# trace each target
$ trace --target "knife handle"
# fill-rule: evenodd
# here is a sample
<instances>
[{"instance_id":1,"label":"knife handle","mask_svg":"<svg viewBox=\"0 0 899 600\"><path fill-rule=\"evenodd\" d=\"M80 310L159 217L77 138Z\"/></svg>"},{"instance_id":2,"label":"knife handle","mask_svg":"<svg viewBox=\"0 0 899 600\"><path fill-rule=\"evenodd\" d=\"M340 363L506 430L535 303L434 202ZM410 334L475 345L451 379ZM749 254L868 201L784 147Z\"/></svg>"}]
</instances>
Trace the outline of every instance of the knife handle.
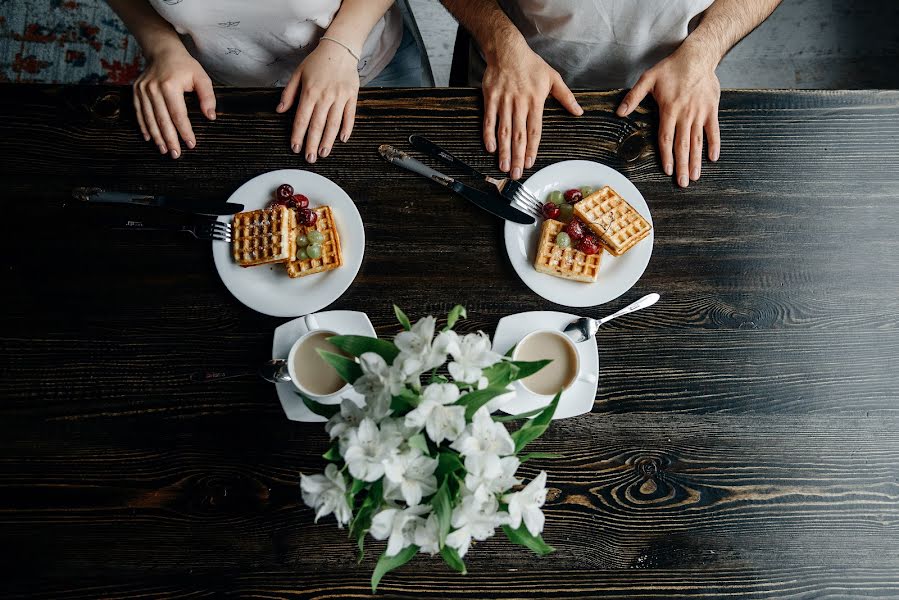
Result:
<instances>
[{"instance_id":1,"label":"knife handle","mask_svg":"<svg viewBox=\"0 0 899 600\"><path fill-rule=\"evenodd\" d=\"M483 179L487 176L456 157L435 143L425 137L414 134L409 136L409 142L416 148L425 152L451 166L459 168L468 174Z\"/></svg>"},{"instance_id":2,"label":"knife handle","mask_svg":"<svg viewBox=\"0 0 899 600\"><path fill-rule=\"evenodd\" d=\"M433 180L444 186L450 186L454 180L433 169L390 145L385 144L380 146L378 150L381 155L386 161Z\"/></svg>"}]
</instances>

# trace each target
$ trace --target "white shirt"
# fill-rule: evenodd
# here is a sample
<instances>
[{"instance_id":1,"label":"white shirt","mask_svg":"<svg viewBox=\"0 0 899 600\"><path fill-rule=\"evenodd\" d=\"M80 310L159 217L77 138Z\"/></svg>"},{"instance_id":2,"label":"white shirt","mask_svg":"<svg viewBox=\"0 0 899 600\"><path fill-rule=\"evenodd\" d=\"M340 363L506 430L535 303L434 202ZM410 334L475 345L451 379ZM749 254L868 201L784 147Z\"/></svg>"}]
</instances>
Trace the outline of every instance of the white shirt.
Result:
<instances>
[{"instance_id":1,"label":"white shirt","mask_svg":"<svg viewBox=\"0 0 899 600\"><path fill-rule=\"evenodd\" d=\"M713 0L500 0L501 6L526 39L530 47L560 73L570 87L593 88L616 88L631 87L643 72L673 52L683 41L695 25L696 18L712 4Z\"/></svg>"},{"instance_id":2,"label":"white shirt","mask_svg":"<svg viewBox=\"0 0 899 600\"><path fill-rule=\"evenodd\" d=\"M150 0L151 6L183 36L188 49L217 83L238 86L284 86L294 70L316 46L340 7L341 0ZM402 15L394 4L376 24L362 48L358 70L363 85L376 76L392 59L403 37Z\"/></svg>"}]
</instances>

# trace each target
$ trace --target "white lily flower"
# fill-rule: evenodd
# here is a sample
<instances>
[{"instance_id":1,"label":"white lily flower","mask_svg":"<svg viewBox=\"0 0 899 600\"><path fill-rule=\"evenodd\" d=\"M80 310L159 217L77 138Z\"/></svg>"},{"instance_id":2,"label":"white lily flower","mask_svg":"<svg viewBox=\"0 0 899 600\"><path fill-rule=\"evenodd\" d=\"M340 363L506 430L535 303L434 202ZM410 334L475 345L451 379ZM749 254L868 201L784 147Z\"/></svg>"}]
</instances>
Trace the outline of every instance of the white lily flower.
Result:
<instances>
[{"instance_id":1,"label":"white lily flower","mask_svg":"<svg viewBox=\"0 0 899 600\"><path fill-rule=\"evenodd\" d=\"M438 527L437 517L432 512L424 522L417 525L414 536L414 544L420 547L420 553L425 553L433 555L439 552Z\"/></svg>"},{"instance_id":2,"label":"white lily flower","mask_svg":"<svg viewBox=\"0 0 899 600\"><path fill-rule=\"evenodd\" d=\"M535 536L539 535L544 529L545 517L541 509L545 502L547 493L546 484L547 475L545 471L541 471L536 478L529 483L523 490L503 496L503 502L508 503L509 525L513 528L517 529L523 521L528 531Z\"/></svg>"},{"instance_id":3,"label":"white lily flower","mask_svg":"<svg viewBox=\"0 0 899 600\"><path fill-rule=\"evenodd\" d=\"M365 410L357 405L354 401L345 398L341 403L339 412L330 418L326 424L325 429L331 439L340 438L351 429L356 428L367 415Z\"/></svg>"},{"instance_id":4,"label":"white lily flower","mask_svg":"<svg viewBox=\"0 0 899 600\"><path fill-rule=\"evenodd\" d=\"M397 423L392 420L386 420L380 429L371 418L365 417L357 428L350 429L341 443L341 452L351 475L355 478L368 482L376 481L384 475L384 461L395 453L403 439Z\"/></svg>"},{"instance_id":5,"label":"white lily flower","mask_svg":"<svg viewBox=\"0 0 899 600\"><path fill-rule=\"evenodd\" d=\"M408 506L414 506L419 504L423 497L435 493L437 489L437 481L434 473L438 465L437 460L424 455L416 448L405 452L396 454L384 461L385 487L385 497L392 498L398 493Z\"/></svg>"},{"instance_id":6,"label":"white lily flower","mask_svg":"<svg viewBox=\"0 0 899 600\"><path fill-rule=\"evenodd\" d=\"M452 405L458 400L460 393L458 387L452 384L430 384L423 391L420 404L405 416L405 423L407 427L412 427L419 430L424 427L429 438L438 445L445 439L451 441L456 440L465 427L465 407Z\"/></svg>"},{"instance_id":7,"label":"white lily flower","mask_svg":"<svg viewBox=\"0 0 899 600\"><path fill-rule=\"evenodd\" d=\"M320 518L333 513L340 529L349 522L352 516L352 511L347 501L346 488L346 481L334 463L327 465L324 474L319 474L308 476L301 474L300 478L302 498L305 504L316 511L315 522Z\"/></svg>"},{"instance_id":8,"label":"white lily flower","mask_svg":"<svg viewBox=\"0 0 899 600\"><path fill-rule=\"evenodd\" d=\"M461 502L453 509L451 525L456 529L446 537L446 544L454 548L458 553L460 557L464 557L470 546L472 539L482 541L492 536L495 532L495 528L506 523L508 519L508 513L498 511L498 501L494 495L490 494L483 488L479 488L476 492L463 495Z\"/></svg>"},{"instance_id":9,"label":"white lily flower","mask_svg":"<svg viewBox=\"0 0 899 600\"><path fill-rule=\"evenodd\" d=\"M390 400L405 388L405 378L399 367L387 365L383 357L375 353L368 352L362 354L359 358L359 363L363 373L353 384L355 391L366 398L366 404L369 415L375 420L379 420L389 413Z\"/></svg>"},{"instance_id":10,"label":"white lily flower","mask_svg":"<svg viewBox=\"0 0 899 600\"><path fill-rule=\"evenodd\" d=\"M449 371L454 380L466 383L477 384L481 378L483 369L492 365L501 360L502 356L492 350L490 338L482 332L462 336L454 346L448 350L454 359L448 366Z\"/></svg>"},{"instance_id":11,"label":"white lily flower","mask_svg":"<svg viewBox=\"0 0 899 600\"><path fill-rule=\"evenodd\" d=\"M469 491L474 492L480 487L484 487L486 491L492 494L502 493L522 482L514 476L520 464L519 459L513 456L509 456L501 458L495 454L475 454L466 457L464 463L466 471L465 486Z\"/></svg>"},{"instance_id":12,"label":"white lily flower","mask_svg":"<svg viewBox=\"0 0 899 600\"><path fill-rule=\"evenodd\" d=\"M487 407L480 407L473 417L472 423L467 426L463 433L449 446L464 456L484 454L495 454L501 456L514 455L515 447L514 442L503 424L493 421Z\"/></svg>"},{"instance_id":13,"label":"white lily flower","mask_svg":"<svg viewBox=\"0 0 899 600\"><path fill-rule=\"evenodd\" d=\"M416 531L426 522L422 517L430 511L430 505L418 505L407 509L393 508L385 508L373 516L369 532L374 539L381 540L388 539L385 555L394 556L402 550L415 542Z\"/></svg>"},{"instance_id":14,"label":"white lily flower","mask_svg":"<svg viewBox=\"0 0 899 600\"><path fill-rule=\"evenodd\" d=\"M404 374L407 382L417 382L423 372L430 370L443 364L451 347L455 347L457 336L452 332L442 332L434 338L436 319L431 315L420 320L408 331L401 332L395 337L394 342L400 352L394 362Z\"/></svg>"}]
</instances>

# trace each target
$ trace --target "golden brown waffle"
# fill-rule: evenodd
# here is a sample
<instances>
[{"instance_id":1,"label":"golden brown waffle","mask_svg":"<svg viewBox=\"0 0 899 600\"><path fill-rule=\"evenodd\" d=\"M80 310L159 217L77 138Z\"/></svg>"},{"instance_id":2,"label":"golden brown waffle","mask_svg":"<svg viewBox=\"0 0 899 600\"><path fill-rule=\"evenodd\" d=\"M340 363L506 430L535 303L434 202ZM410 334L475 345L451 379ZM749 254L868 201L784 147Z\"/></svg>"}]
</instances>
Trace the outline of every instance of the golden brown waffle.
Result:
<instances>
[{"instance_id":1,"label":"golden brown waffle","mask_svg":"<svg viewBox=\"0 0 899 600\"><path fill-rule=\"evenodd\" d=\"M557 234L563 230L564 224L556 220L548 219L543 222L535 263L535 269L539 272L566 279L583 282L595 282L599 273L601 254L588 255L572 247L564 248L557 245L555 241Z\"/></svg>"},{"instance_id":2,"label":"golden brown waffle","mask_svg":"<svg viewBox=\"0 0 899 600\"><path fill-rule=\"evenodd\" d=\"M606 249L614 256L621 256L650 233L652 227L632 206L610 187L606 186L586 197L574 205L574 215L586 224L595 232Z\"/></svg>"},{"instance_id":3,"label":"golden brown waffle","mask_svg":"<svg viewBox=\"0 0 899 600\"><path fill-rule=\"evenodd\" d=\"M296 254L296 220L294 211L282 206L276 206L271 208L238 213L234 215L232 226L233 241L232 246L234 260L241 266L246 267L285 262Z\"/></svg>"},{"instance_id":4,"label":"golden brown waffle","mask_svg":"<svg viewBox=\"0 0 899 600\"><path fill-rule=\"evenodd\" d=\"M315 229L324 235L324 239L321 245L322 252L320 258L298 260L294 258L287 263L288 275L292 278L302 277L335 269L341 266L343 262L339 236L331 209L327 205L314 209L317 216L316 224L311 227L299 225L296 237L307 234Z\"/></svg>"}]
</instances>

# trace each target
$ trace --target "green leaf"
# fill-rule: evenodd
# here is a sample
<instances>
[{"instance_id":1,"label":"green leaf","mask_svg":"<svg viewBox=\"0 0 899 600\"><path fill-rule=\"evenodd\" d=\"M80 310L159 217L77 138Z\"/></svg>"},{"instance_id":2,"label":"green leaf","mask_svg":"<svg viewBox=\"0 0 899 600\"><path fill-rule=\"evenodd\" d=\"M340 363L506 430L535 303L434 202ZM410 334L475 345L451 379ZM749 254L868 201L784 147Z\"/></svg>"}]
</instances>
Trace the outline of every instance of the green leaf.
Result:
<instances>
[{"instance_id":1,"label":"green leaf","mask_svg":"<svg viewBox=\"0 0 899 600\"><path fill-rule=\"evenodd\" d=\"M494 416L492 417L495 422L508 422L525 419L533 416L538 414L543 411L545 407L540 407L535 409L521 413L516 414L512 415L500 416Z\"/></svg>"},{"instance_id":2,"label":"green leaf","mask_svg":"<svg viewBox=\"0 0 899 600\"><path fill-rule=\"evenodd\" d=\"M430 450L428 446L427 441L423 433L419 433L409 438L408 442L409 448L415 448L419 450L426 455L430 455Z\"/></svg>"},{"instance_id":3,"label":"green leaf","mask_svg":"<svg viewBox=\"0 0 899 600\"><path fill-rule=\"evenodd\" d=\"M450 498L450 493L447 479L444 479L440 487L432 498L430 503L438 523L438 539L439 547L443 547L450 529L452 514L452 504Z\"/></svg>"},{"instance_id":4,"label":"green leaf","mask_svg":"<svg viewBox=\"0 0 899 600\"><path fill-rule=\"evenodd\" d=\"M438 455L438 465L434 473L440 482L445 479L451 474L465 469L458 453L450 450L443 450Z\"/></svg>"},{"instance_id":5,"label":"green leaf","mask_svg":"<svg viewBox=\"0 0 899 600\"><path fill-rule=\"evenodd\" d=\"M541 360L530 362L522 361L515 361L511 363L517 367L517 373L513 380L518 380L523 379L532 375L539 371L551 362L551 360Z\"/></svg>"},{"instance_id":6,"label":"green leaf","mask_svg":"<svg viewBox=\"0 0 899 600\"><path fill-rule=\"evenodd\" d=\"M467 312L464 306L459 305L455 305L450 311L447 318L447 324L443 331L446 331L452 329L458 320L467 318Z\"/></svg>"},{"instance_id":7,"label":"green leaf","mask_svg":"<svg viewBox=\"0 0 899 600\"><path fill-rule=\"evenodd\" d=\"M365 499L353 518L349 526L349 536L356 539L359 550L359 563L364 558L364 538L370 527L373 515L379 509L383 499L383 488L382 480L377 480L369 489Z\"/></svg>"},{"instance_id":8,"label":"green leaf","mask_svg":"<svg viewBox=\"0 0 899 600\"><path fill-rule=\"evenodd\" d=\"M466 407L465 416L466 420L470 421L477 410L498 396L512 391L504 387L495 387L491 386L480 390L470 392L460 397L455 404Z\"/></svg>"},{"instance_id":9,"label":"green leaf","mask_svg":"<svg viewBox=\"0 0 899 600\"><path fill-rule=\"evenodd\" d=\"M362 480L353 478L353 481L351 486L350 493L354 496L359 492L366 487L367 484L368 483Z\"/></svg>"},{"instance_id":10,"label":"green leaf","mask_svg":"<svg viewBox=\"0 0 899 600\"><path fill-rule=\"evenodd\" d=\"M453 569L464 575L468 572L465 564L455 549L449 546L443 546L440 551L440 553L445 562Z\"/></svg>"},{"instance_id":11,"label":"green leaf","mask_svg":"<svg viewBox=\"0 0 899 600\"><path fill-rule=\"evenodd\" d=\"M513 529L508 525L503 525L502 528L511 542L528 548L541 557L556 550L544 542L541 536L535 536L530 533L523 524L517 529Z\"/></svg>"},{"instance_id":12,"label":"green leaf","mask_svg":"<svg viewBox=\"0 0 899 600\"><path fill-rule=\"evenodd\" d=\"M501 361L483 370L482 375L487 378L489 386L495 386L506 387L517 378L518 368L512 361Z\"/></svg>"},{"instance_id":13,"label":"green leaf","mask_svg":"<svg viewBox=\"0 0 899 600\"><path fill-rule=\"evenodd\" d=\"M519 459L521 463L533 459L555 459L560 458L563 456L555 453L541 452L533 452L520 456Z\"/></svg>"},{"instance_id":14,"label":"green leaf","mask_svg":"<svg viewBox=\"0 0 899 600\"><path fill-rule=\"evenodd\" d=\"M515 452L516 454L529 443L543 434L549 426L558 404L561 394L561 390L546 407L536 416L531 420L524 423L520 429L510 435L515 443Z\"/></svg>"},{"instance_id":15,"label":"green leaf","mask_svg":"<svg viewBox=\"0 0 899 600\"><path fill-rule=\"evenodd\" d=\"M381 356L388 364L392 364L393 361L400 352L393 343L386 340L366 336L348 335L341 335L328 338L328 341L338 348L351 355L357 357L368 352L372 352Z\"/></svg>"},{"instance_id":16,"label":"green leaf","mask_svg":"<svg viewBox=\"0 0 899 600\"><path fill-rule=\"evenodd\" d=\"M396 317L401 326L407 331L411 330L411 322L407 316L398 306L394 304L393 306Z\"/></svg>"},{"instance_id":17,"label":"green leaf","mask_svg":"<svg viewBox=\"0 0 899 600\"><path fill-rule=\"evenodd\" d=\"M304 404L311 412L324 418L329 419L333 416L338 413L340 409L340 405L327 405L321 404L311 399L299 392L295 392L302 400Z\"/></svg>"},{"instance_id":18,"label":"green leaf","mask_svg":"<svg viewBox=\"0 0 899 600\"><path fill-rule=\"evenodd\" d=\"M328 451L321 456L326 460L332 462L339 462L343 460L342 456L340 454L337 444L335 444L330 447Z\"/></svg>"},{"instance_id":19,"label":"green leaf","mask_svg":"<svg viewBox=\"0 0 899 600\"><path fill-rule=\"evenodd\" d=\"M352 384L363 375L361 366L352 359L338 354L319 349L317 350L319 355L335 369L345 382Z\"/></svg>"},{"instance_id":20,"label":"green leaf","mask_svg":"<svg viewBox=\"0 0 899 600\"><path fill-rule=\"evenodd\" d=\"M407 388L402 391L399 395L392 397L390 407L395 417L401 416L418 406L420 399L417 393Z\"/></svg>"},{"instance_id":21,"label":"green leaf","mask_svg":"<svg viewBox=\"0 0 899 600\"><path fill-rule=\"evenodd\" d=\"M419 546L411 545L400 551L397 555L390 557L386 555L386 551L379 559L371 578L371 585L372 593L376 592L379 583L384 575L393 570L403 565L413 558L419 550Z\"/></svg>"}]
</instances>

